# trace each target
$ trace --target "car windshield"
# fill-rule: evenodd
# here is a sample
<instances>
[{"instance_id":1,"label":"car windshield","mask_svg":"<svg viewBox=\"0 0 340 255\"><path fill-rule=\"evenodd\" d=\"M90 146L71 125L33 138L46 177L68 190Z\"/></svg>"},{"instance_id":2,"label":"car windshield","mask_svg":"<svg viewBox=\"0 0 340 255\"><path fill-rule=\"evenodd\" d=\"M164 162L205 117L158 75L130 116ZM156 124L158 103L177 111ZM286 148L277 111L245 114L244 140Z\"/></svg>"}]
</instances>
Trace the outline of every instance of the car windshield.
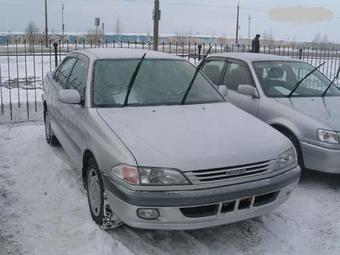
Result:
<instances>
[{"instance_id":1,"label":"car windshield","mask_svg":"<svg viewBox=\"0 0 340 255\"><path fill-rule=\"evenodd\" d=\"M165 105L178 105L180 104L191 81L195 73L195 69L193 65L183 60L173 60L145 59L139 71L130 94L128 104L130 106ZM94 67L93 92L93 101L95 106L100 107L123 107L131 77L139 61L138 59L125 59L121 60L111 59L106 60L97 60ZM189 104L224 102L223 98L209 81L204 76L199 73L187 98L186 103Z\"/></svg>"},{"instance_id":2,"label":"car windshield","mask_svg":"<svg viewBox=\"0 0 340 255\"><path fill-rule=\"evenodd\" d=\"M309 73L314 70L313 66L307 63L290 61L270 61L264 62L262 61L253 63L254 68L265 94L269 97L287 97L298 83L301 80ZM327 89L331 82L331 81L319 71L317 70L303 81L292 95L292 97L321 97ZM325 96L340 96L340 90L334 85L332 85Z\"/></svg>"}]
</instances>

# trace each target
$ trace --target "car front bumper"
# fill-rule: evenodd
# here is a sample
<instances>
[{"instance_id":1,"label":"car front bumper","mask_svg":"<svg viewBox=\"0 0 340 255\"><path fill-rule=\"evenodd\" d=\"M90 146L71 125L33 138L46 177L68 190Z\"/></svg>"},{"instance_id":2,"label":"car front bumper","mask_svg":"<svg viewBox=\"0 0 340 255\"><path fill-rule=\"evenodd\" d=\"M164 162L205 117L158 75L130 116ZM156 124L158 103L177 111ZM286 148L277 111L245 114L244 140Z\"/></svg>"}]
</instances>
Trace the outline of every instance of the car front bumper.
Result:
<instances>
[{"instance_id":1,"label":"car front bumper","mask_svg":"<svg viewBox=\"0 0 340 255\"><path fill-rule=\"evenodd\" d=\"M297 167L287 172L267 179L234 185L201 190L181 191L132 191L118 184L114 184L104 177L104 183L107 197L109 204L117 216L126 224L132 227L146 229L183 230L198 229L222 225L255 217L262 215L274 209L286 201L297 185L300 177L300 168ZM137 216L137 210L141 208L148 208L157 209L159 213L159 218L152 220L148 220L142 219Z\"/></svg>"},{"instance_id":2,"label":"car front bumper","mask_svg":"<svg viewBox=\"0 0 340 255\"><path fill-rule=\"evenodd\" d=\"M305 168L315 170L317 171L336 174L340 174L340 149L330 149L314 145L302 141L301 146L304 162Z\"/></svg>"}]
</instances>

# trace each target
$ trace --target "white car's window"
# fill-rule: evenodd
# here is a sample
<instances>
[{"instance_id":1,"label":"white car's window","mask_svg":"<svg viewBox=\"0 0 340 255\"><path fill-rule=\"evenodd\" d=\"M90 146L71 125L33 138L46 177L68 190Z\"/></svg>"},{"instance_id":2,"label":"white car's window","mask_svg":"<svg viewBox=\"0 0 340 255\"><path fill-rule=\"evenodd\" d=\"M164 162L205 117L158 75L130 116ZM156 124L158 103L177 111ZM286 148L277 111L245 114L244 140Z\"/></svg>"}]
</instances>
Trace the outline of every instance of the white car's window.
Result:
<instances>
[{"instance_id":1,"label":"white car's window","mask_svg":"<svg viewBox=\"0 0 340 255\"><path fill-rule=\"evenodd\" d=\"M307 63L290 61L268 61L266 62L254 62L253 65L258 78L266 95L270 97L287 97L293 90L299 81L303 79L307 74L313 71L314 67ZM327 89L331 82L330 80L323 75L320 71L317 70L303 81L295 91L292 96L299 97L317 97L322 96ZM325 96L340 96L340 90L332 85Z\"/></svg>"},{"instance_id":2,"label":"white car's window","mask_svg":"<svg viewBox=\"0 0 340 255\"><path fill-rule=\"evenodd\" d=\"M68 57L57 70L54 76L56 81L59 82L62 87L65 88L70 74L77 59L73 57Z\"/></svg>"},{"instance_id":3,"label":"white car's window","mask_svg":"<svg viewBox=\"0 0 340 255\"><path fill-rule=\"evenodd\" d=\"M202 71L214 84L219 85L222 72L226 62L225 60L208 60L208 61L202 69Z\"/></svg>"},{"instance_id":4,"label":"white car's window","mask_svg":"<svg viewBox=\"0 0 340 255\"><path fill-rule=\"evenodd\" d=\"M67 88L74 89L78 90L81 96L84 97L85 95L86 82L87 64L86 62L80 59L78 59L76 63L68 80Z\"/></svg>"},{"instance_id":5,"label":"white car's window","mask_svg":"<svg viewBox=\"0 0 340 255\"><path fill-rule=\"evenodd\" d=\"M224 86L225 85L230 89L236 91L238 90L238 86L242 84L245 85L250 85L254 86L254 82L253 81L252 76L247 65L243 63L234 61L228 64L225 74L223 82Z\"/></svg>"},{"instance_id":6,"label":"white car's window","mask_svg":"<svg viewBox=\"0 0 340 255\"><path fill-rule=\"evenodd\" d=\"M180 104L191 81L195 72L195 67L186 61L178 60L155 60L145 59L140 69L134 84L129 98L128 105L136 106L151 105L176 105ZM93 88L93 102L95 106L102 107L119 107L123 106L130 80L139 60L100 60L95 63L94 69ZM224 102L224 100L211 83L199 72L186 101L187 104Z\"/></svg>"}]
</instances>

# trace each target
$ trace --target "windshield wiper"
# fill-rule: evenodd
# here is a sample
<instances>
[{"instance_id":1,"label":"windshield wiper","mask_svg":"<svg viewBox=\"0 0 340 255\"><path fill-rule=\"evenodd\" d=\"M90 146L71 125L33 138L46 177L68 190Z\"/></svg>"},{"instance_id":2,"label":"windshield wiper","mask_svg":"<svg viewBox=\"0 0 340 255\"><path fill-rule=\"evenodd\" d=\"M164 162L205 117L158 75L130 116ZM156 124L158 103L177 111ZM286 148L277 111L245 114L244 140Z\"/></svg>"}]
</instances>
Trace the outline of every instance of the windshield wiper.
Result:
<instances>
[{"instance_id":1,"label":"windshield wiper","mask_svg":"<svg viewBox=\"0 0 340 255\"><path fill-rule=\"evenodd\" d=\"M198 74L206 59L210 53L212 48L212 45L208 50L206 54L204 56L202 60L198 66L197 67L194 75L191 81L190 82L188 87L181 101L181 104L184 105L188 96L188 95L191 90L196 79Z\"/></svg>"},{"instance_id":2,"label":"windshield wiper","mask_svg":"<svg viewBox=\"0 0 340 255\"><path fill-rule=\"evenodd\" d=\"M297 90L304 80L305 80L316 71L327 62L324 62L318 66L312 70L312 71L307 74L298 82L297 83L294 87L293 90L289 93L288 97L291 97L296 90Z\"/></svg>"},{"instance_id":3,"label":"windshield wiper","mask_svg":"<svg viewBox=\"0 0 340 255\"><path fill-rule=\"evenodd\" d=\"M322 95L322 97L326 97L325 96L330 88L334 83L336 79L338 79L340 72L340 67L339 67L336 75L325 91Z\"/></svg>"},{"instance_id":4,"label":"windshield wiper","mask_svg":"<svg viewBox=\"0 0 340 255\"><path fill-rule=\"evenodd\" d=\"M124 102L124 107L126 107L128 105L129 97L131 93L133 86L137 77L139 71L144 60L146 56L146 53L145 53L137 65L135 70L132 75L128 86L127 93Z\"/></svg>"}]
</instances>

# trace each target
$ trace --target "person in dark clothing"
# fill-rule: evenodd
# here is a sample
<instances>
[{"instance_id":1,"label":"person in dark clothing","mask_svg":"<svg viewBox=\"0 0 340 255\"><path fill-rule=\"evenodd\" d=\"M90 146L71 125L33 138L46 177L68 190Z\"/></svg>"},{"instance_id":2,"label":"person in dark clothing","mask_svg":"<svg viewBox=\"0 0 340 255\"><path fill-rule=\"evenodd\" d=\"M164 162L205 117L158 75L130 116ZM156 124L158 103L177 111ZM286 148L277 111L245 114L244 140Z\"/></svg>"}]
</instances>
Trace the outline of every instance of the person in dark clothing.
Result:
<instances>
[{"instance_id":1,"label":"person in dark clothing","mask_svg":"<svg viewBox=\"0 0 340 255\"><path fill-rule=\"evenodd\" d=\"M258 33L255 38L252 41L252 52L255 53L259 53L260 51L260 36Z\"/></svg>"}]
</instances>

